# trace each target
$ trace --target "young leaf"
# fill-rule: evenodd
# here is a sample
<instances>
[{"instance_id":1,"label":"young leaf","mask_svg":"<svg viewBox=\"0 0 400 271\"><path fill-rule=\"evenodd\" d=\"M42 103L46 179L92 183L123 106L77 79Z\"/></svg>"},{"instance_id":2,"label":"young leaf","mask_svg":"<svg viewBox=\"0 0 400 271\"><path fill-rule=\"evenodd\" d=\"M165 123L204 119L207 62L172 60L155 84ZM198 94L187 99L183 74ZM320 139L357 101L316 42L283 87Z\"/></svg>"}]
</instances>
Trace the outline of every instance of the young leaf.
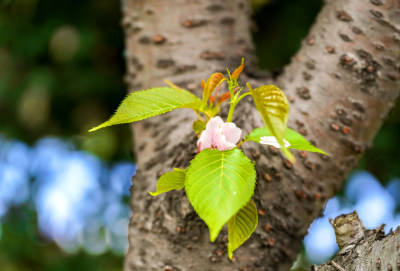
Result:
<instances>
[{"instance_id":1,"label":"young leaf","mask_svg":"<svg viewBox=\"0 0 400 271\"><path fill-rule=\"evenodd\" d=\"M289 128L285 129L285 134L284 139L288 141L291 145L288 148L294 149L314 152L321 153L327 155L327 153L326 153L320 149L314 146L308 141L300 134L293 130ZM249 140L257 142L260 142L260 138L264 136L272 136L272 133L266 128L268 127L263 127L261 128L257 128L253 130L250 134L246 136L245 140Z\"/></svg>"},{"instance_id":2,"label":"young leaf","mask_svg":"<svg viewBox=\"0 0 400 271\"><path fill-rule=\"evenodd\" d=\"M109 120L98 126L88 131L91 132L108 126L133 122L159 115L179 108L188 108L199 109L201 102L201 100L187 90L165 87L155 88L135 92L127 96L122 102L113 116Z\"/></svg>"},{"instance_id":3,"label":"young leaf","mask_svg":"<svg viewBox=\"0 0 400 271\"><path fill-rule=\"evenodd\" d=\"M207 101L209 98L212 92L226 79L223 75L222 73L215 73L211 75L207 81L203 89L203 101Z\"/></svg>"},{"instance_id":4,"label":"young leaf","mask_svg":"<svg viewBox=\"0 0 400 271\"><path fill-rule=\"evenodd\" d=\"M232 79L236 79L236 80L238 79L240 75L243 70L244 66L244 58L242 58L241 65L236 69L235 70L232 74L231 77Z\"/></svg>"},{"instance_id":5,"label":"young leaf","mask_svg":"<svg viewBox=\"0 0 400 271\"><path fill-rule=\"evenodd\" d=\"M250 159L246 156L239 149L235 148L234 149L222 152L217 149L206 149L202 151L192 160L190 165L187 170L186 175L185 189L189 200L200 217L205 221L209 228L210 232L210 239L213 243L221 229L228 221L235 214L249 201L254 192L256 177L254 166Z\"/></svg>"},{"instance_id":6,"label":"young leaf","mask_svg":"<svg viewBox=\"0 0 400 271\"><path fill-rule=\"evenodd\" d=\"M218 98L217 103L220 104L229 99L230 97L231 99L231 93L229 92L227 92L223 94Z\"/></svg>"},{"instance_id":7,"label":"young leaf","mask_svg":"<svg viewBox=\"0 0 400 271\"><path fill-rule=\"evenodd\" d=\"M256 205L251 199L247 204L236 213L228 222L228 251L229 259L233 260L232 259L234 249L235 250L243 244L251 235L255 230L257 226L258 222L258 215Z\"/></svg>"},{"instance_id":8,"label":"young leaf","mask_svg":"<svg viewBox=\"0 0 400 271\"><path fill-rule=\"evenodd\" d=\"M287 149L284 145L283 138L284 140L284 135L287 125L289 109L289 104L287 99L283 92L277 87L273 85L265 85L267 86L262 86L255 89L250 89L250 91L257 109L260 113L268 129L277 140L282 147L282 151L288 159L293 161L294 159L293 155Z\"/></svg>"},{"instance_id":9,"label":"young leaf","mask_svg":"<svg viewBox=\"0 0 400 271\"><path fill-rule=\"evenodd\" d=\"M162 175L159 179L157 183L157 187L155 192L149 192L152 196L156 196L162 193L167 192L174 189L178 190L183 188L185 185L185 170L174 168L173 172L168 172Z\"/></svg>"}]
</instances>

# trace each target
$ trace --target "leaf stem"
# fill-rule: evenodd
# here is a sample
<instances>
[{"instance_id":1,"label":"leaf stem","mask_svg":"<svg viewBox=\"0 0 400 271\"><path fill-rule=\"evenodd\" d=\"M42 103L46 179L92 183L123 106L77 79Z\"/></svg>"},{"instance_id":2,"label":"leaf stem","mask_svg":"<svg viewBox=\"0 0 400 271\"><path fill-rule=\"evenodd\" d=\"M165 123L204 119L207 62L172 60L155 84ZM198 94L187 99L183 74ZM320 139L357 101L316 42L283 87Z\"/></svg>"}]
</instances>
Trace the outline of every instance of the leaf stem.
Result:
<instances>
[{"instance_id":1,"label":"leaf stem","mask_svg":"<svg viewBox=\"0 0 400 271\"><path fill-rule=\"evenodd\" d=\"M202 116L201 115L198 110L194 110L194 111L199 118L200 120L204 121Z\"/></svg>"},{"instance_id":2,"label":"leaf stem","mask_svg":"<svg viewBox=\"0 0 400 271\"><path fill-rule=\"evenodd\" d=\"M236 146L238 148L245 142L248 140L243 139L243 140L239 142Z\"/></svg>"},{"instance_id":3,"label":"leaf stem","mask_svg":"<svg viewBox=\"0 0 400 271\"><path fill-rule=\"evenodd\" d=\"M236 105L236 102L235 101L231 101L230 103L230 107L227 119L227 122L231 122L232 121L234 109Z\"/></svg>"},{"instance_id":4,"label":"leaf stem","mask_svg":"<svg viewBox=\"0 0 400 271\"><path fill-rule=\"evenodd\" d=\"M243 94L238 98L237 98L231 94L231 99L229 112L228 113L227 122L231 122L233 117L233 113L236 106L243 98L251 94L250 92L247 92Z\"/></svg>"},{"instance_id":5,"label":"leaf stem","mask_svg":"<svg viewBox=\"0 0 400 271\"><path fill-rule=\"evenodd\" d=\"M206 111L202 112L207 116L207 121L213 117L209 114L210 113Z\"/></svg>"},{"instance_id":6,"label":"leaf stem","mask_svg":"<svg viewBox=\"0 0 400 271\"><path fill-rule=\"evenodd\" d=\"M245 97L249 95L251 95L251 93L249 92L247 92L243 94L237 99L237 103Z\"/></svg>"}]
</instances>

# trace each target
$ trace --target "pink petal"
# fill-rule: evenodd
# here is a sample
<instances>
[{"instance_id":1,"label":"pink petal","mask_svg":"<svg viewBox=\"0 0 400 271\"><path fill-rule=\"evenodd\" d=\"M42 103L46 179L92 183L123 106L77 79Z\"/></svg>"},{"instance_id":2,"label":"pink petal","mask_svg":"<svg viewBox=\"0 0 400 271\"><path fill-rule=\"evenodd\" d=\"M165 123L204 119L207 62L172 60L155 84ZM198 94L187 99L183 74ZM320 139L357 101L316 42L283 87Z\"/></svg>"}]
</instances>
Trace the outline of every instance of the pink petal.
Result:
<instances>
[{"instance_id":1,"label":"pink petal","mask_svg":"<svg viewBox=\"0 0 400 271\"><path fill-rule=\"evenodd\" d=\"M214 147L217 147L220 141L221 143L222 141L222 137L225 138L225 137L222 130L222 125L224 124L223 120L219 117L215 117L210 119L206 126L206 132L208 135L211 141L211 145Z\"/></svg>"},{"instance_id":2,"label":"pink petal","mask_svg":"<svg viewBox=\"0 0 400 271\"><path fill-rule=\"evenodd\" d=\"M203 130L197 142L198 150L199 152L205 149L210 148L211 148L212 144L211 143L211 139L208 134L207 134L205 130Z\"/></svg>"},{"instance_id":3,"label":"pink petal","mask_svg":"<svg viewBox=\"0 0 400 271\"><path fill-rule=\"evenodd\" d=\"M238 129L235 124L230 122L226 123L224 123L222 127L223 130L227 141L233 143L233 144L237 144L237 143L240 139L242 131L239 127Z\"/></svg>"},{"instance_id":4,"label":"pink petal","mask_svg":"<svg viewBox=\"0 0 400 271\"><path fill-rule=\"evenodd\" d=\"M212 142L213 146L218 148L218 150L222 151L229 150L237 146L234 144L230 142L227 141L224 133L221 126L221 128L217 129L220 131L218 131L213 135L215 135L212 140Z\"/></svg>"},{"instance_id":5,"label":"pink petal","mask_svg":"<svg viewBox=\"0 0 400 271\"><path fill-rule=\"evenodd\" d=\"M207 122L206 127L206 131L209 132L215 131L218 127L224 124L223 120L218 116L213 118L212 118Z\"/></svg>"},{"instance_id":6,"label":"pink petal","mask_svg":"<svg viewBox=\"0 0 400 271\"><path fill-rule=\"evenodd\" d=\"M220 151L230 150L236 147L236 144L235 144L225 141L224 143L217 145L217 149Z\"/></svg>"}]
</instances>

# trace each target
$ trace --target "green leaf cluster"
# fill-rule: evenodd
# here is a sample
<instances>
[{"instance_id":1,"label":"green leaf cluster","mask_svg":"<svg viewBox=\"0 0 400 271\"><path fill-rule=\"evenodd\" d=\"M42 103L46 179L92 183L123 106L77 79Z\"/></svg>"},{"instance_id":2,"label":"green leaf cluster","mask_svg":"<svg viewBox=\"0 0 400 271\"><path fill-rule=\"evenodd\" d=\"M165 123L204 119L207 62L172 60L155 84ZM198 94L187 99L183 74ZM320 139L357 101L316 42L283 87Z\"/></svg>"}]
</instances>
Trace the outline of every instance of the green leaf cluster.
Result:
<instances>
[{"instance_id":1,"label":"green leaf cluster","mask_svg":"<svg viewBox=\"0 0 400 271\"><path fill-rule=\"evenodd\" d=\"M293 154L284 146L284 139L290 143L289 148L322 153L327 154L314 146L298 133L287 127L289 112L289 103L282 90L272 85L262 86L254 89L248 84L249 92L241 93L243 88L238 86L238 78L244 67L244 59L241 64L231 75L228 69L229 79L220 73L213 73L207 81L202 80L203 95L202 99L166 80L169 87L154 88L132 93L125 98L115 113L109 120L89 131L94 131L108 126L138 121L165 113L175 109L184 108L194 109L199 118L193 123L194 132L199 133L205 129L208 120L216 115L220 109L220 104L230 98L230 108L228 113L227 122L231 122L236 105L246 96L251 95L257 109L260 113L266 126L254 130L240 143L236 147L247 141L253 141L260 142L260 138L264 136L274 136L280 145L283 153L289 160L294 161ZM233 252L249 238L256 228L258 219L257 208L251 199L256 182L256 172L252 161L237 148L225 151L220 151L216 148L202 150L191 162L189 167L185 170L176 168L171 172L167 172L159 178L155 192L148 192L153 196L176 189L185 188L187 196L195 211L205 222L210 230L210 241L214 242L223 226L227 224L229 236L228 245L228 255L232 260ZM227 81L229 91L217 97L222 81Z\"/></svg>"}]
</instances>

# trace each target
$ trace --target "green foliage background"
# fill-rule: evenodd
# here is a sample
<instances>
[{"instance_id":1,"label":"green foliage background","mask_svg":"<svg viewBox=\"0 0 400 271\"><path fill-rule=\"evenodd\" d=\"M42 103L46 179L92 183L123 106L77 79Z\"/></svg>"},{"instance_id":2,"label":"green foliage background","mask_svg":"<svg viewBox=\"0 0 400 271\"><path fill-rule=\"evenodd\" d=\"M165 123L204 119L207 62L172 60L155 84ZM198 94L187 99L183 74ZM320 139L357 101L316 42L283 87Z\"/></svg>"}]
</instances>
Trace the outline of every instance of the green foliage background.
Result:
<instances>
[{"instance_id":1,"label":"green foliage background","mask_svg":"<svg viewBox=\"0 0 400 271\"><path fill-rule=\"evenodd\" d=\"M114 126L89 135L86 130L109 118L126 94L123 78L125 69L124 62L123 34L120 25L121 1L95 0L0 0L0 133L11 138L16 138L32 143L46 135L71 138L82 149L87 150L107 160L112 160L130 157L131 137L128 125ZM11 215L1 227L0 256L1 270L121 270L122 256L110 252L97 256L81 251L74 254L66 254L55 245L44 240L38 232L35 212L27 207L9 211ZM300 45L322 4L321 0L296 1L292 0L253 0L255 24L254 35L260 67L279 73L282 66L289 61ZM367 152L360 165L367 169L383 182L394 176L400 176L399 158L400 112L397 106L375 141L374 148Z\"/></svg>"},{"instance_id":2,"label":"green foliage background","mask_svg":"<svg viewBox=\"0 0 400 271\"><path fill-rule=\"evenodd\" d=\"M30 143L45 135L53 135L63 137L74 137L78 145L95 153L106 159L121 157L129 145L129 128L123 126L88 137L87 130L110 116L126 94L123 79L124 70L123 47L123 33L119 26L121 5L119 1L35 0L2 0L0 7L0 114L1 132L9 137L18 138Z\"/></svg>"}]
</instances>

